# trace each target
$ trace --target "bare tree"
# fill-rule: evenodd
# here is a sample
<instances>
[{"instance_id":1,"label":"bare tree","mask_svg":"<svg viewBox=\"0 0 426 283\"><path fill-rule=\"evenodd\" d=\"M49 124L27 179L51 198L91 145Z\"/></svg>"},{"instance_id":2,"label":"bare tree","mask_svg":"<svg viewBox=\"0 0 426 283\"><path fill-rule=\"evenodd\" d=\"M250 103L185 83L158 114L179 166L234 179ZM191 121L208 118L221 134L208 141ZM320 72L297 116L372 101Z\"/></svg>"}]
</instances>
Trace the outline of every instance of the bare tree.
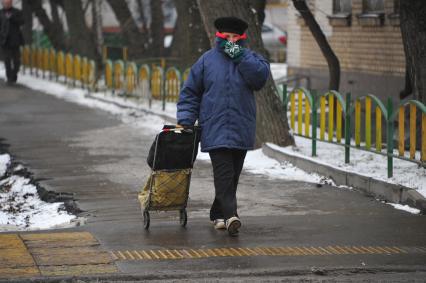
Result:
<instances>
[{"instance_id":1,"label":"bare tree","mask_svg":"<svg viewBox=\"0 0 426 283\"><path fill-rule=\"evenodd\" d=\"M32 38L33 18L33 14L31 4L31 0L23 0L22 3L22 8L24 20L23 32L24 40L26 44L32 44Z\"/></svg>"},{"instance_id":2,"label":"bare tree","mask_svg":"<svg viewBox=\"0 0 426 283\"><path fill-rule=\"evenodd\" d=\"M151 16L150 37L152 41L150 49L151 49L153 56L158 57L162 56L164 52L164 17L162 7L162 1L155 0L151 0Z\"/></svg>"},{"instance_id":3,"label":"bare tree","mask_svg":"<svg viewBox=\"0 0 426 283\"><path fill-rule=\"evenodd\" d=\"M140 21L142 24L143 29L146 30L147 28L147 24L145 16L145 8L144 4L142 0L136 0L137 8L139 13L140 19Z\"/></svg>"},{"instance_id":4,"label":"bare tree","mask_svg":"<svg viewBox=\"0 0 426 283\"><path fill-rule=\"evenodd\" d=\"M102 30L103 26L102 16L101 5L102 4L101 0L91 0L92 6L92 20L93 18L92 31L95 35L96 33L95 41L97 48L98 53L101 54L102 52L102 47L104 42L103 39L103 34Z\"/></svg>"},{"instance_id":5,"label":"bare tree","mask_svg":"<svg viewBox=\"0 0 426 283\"><path fill-rule=\"evenodd\" d=\"M64 0L66 1L62 1L63 7L65 11L69 32L69 36L70 48L73 52L82 56L87 56L91 58L97 59L100 55L97 51L95 42L94 37L86 23L84 9L81 0L76 0L70 1Z\"/></svg>"},{"instance_id":6,"label":"bare tree","mask_svg":"<svg viewBox=\"0 0 426 283\"><path fill-rule=\"evenodd\" d=\"M404 48L405 52L407 67L406 84L409 84L413 93L415 98L426 104L426 2L423 0L411 0L409 1L400 1L400 23Z\"/></svg>"},{"instance_id":7,"label":"bare tree","mask_svg":"<svg viewBox=\"0 0 426 283\"><path fill-rule=\"evenodd\" d=\"M265 18L265 12L266 4L266 0L248 0L250 1L250 5L256 10L257 16L258 21L260 25L263 25Z\"/></svg>"},{"instance_id":8,"label":"bare tree","mask_svg":"<svg viewBox=\"0 0 426 283\"><path fill-rule=\"evenodd\" d=\"M271 77L270 77L265 87L256 93L257 115L256 145L260 147L263 142L271 142L283 146L294 144L294 139L290 133L286 113L278 97L276 88ZM249 26L247 33L249 38L248 43L248 47L259 53L264 55L266 53L261 36L261 27L254 12L248 0L197 0L205 28L207 33L211 39L212 43L214 42L215 29L213 23L216 18L226 16L236 16L246 21Z\"/></svg>"},{"instance_id":9,"label":"bare tree","mask_svg":"<svg viewBox=\"0 0 426 283\"><path fill-rule=\"evenodd\" d=\"M198 5L196 0L175 0L178 17L173 35L173 40L171 46L171 51L170 53L172 57L176 57L181 59L181 67L185 68L192 65L197 59L201 55L210 48L210 41L206 34L199 10Z\"/></svg>"},{"instance_id":10,"label":"bare tree","mask_svg":"<svg viewBox=\"0 0 426 283\"><path fill-rule=\"evenodd\" d=\"M122 28L122 33L128 44L129 50L129 58L139 58L143 56L147 49L148 45L147 39L145 35L141 33L133 17L126 1L107 0L120 24L121 30Z\"/></svg>"},{"instance_id":11,"label":"bare tree","mask_svg":"<svg viewBox=\"0 0 426 283\"><path fill-rule=\"evenodd\" d=\"M57 16L57 6L58 2L54 0L49 0L52 8L52 21L48 16L45 10L42 5L42 0L27 0L28 4L29 4L33 13L35 14L42 26L44 31L48 37L53 46L58 50L62 50L66 49L65 37L61 22Z\"/></svg>"},{"instance_id":12,"label":"bare tree","mask_svg":"<svg viewBox=\"0 0 426 283\"><path fill-rule=\"evenodd\" d=\"M329 89L338 91L340 83L340 64L338 58L329 44L325 36L315 18L311 12L305 0L292 0L295 7L301 15L311 32L328 64L330 78L329 83Z\"/></svg>"}]
</instances>

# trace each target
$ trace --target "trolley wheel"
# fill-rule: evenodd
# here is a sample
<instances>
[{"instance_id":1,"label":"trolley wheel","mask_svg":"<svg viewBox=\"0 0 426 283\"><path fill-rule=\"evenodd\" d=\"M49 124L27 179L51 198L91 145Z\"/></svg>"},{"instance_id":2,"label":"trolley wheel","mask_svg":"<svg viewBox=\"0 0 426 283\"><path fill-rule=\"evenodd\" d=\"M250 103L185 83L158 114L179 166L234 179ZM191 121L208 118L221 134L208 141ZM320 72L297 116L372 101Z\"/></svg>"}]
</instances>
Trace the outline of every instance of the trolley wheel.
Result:
<instances>
[{"instance_id":1,"label":"trolley wheel","mask_svg":"<svg viewBox=\"0 0 426 283\"><path fill-rule=\"evenodd\" d=\"M187 213L186 209L182 209L181 211L180 209L180 224L182 227L186 227L187 223Z\"/></svg>"},{"instance_id":2,"label":"trolley wheel","mask_svg":"<svg viewBox=\"0 0 426 283\"><path fill-rule=\"evenodd\" d=\"M144 211L143 213L144 223L144 227L147 231L149 229L150 223L150 215L148 211Z\"/></svg>"}]
</instances>

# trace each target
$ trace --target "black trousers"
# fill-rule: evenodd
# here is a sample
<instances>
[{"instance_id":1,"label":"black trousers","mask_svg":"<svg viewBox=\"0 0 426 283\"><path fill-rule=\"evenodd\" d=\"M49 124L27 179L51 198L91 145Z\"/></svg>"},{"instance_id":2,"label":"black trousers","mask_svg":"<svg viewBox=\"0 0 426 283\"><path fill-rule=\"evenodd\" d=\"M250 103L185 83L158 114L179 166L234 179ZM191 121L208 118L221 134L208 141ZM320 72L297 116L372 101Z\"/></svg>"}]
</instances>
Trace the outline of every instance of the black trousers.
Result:
<instances>
[{"instance_id":1,"label":"black trousers","mask_svg":"<svg viewBox=\"0 0 426 283\"><path fill-rule=\"evenodd\" d=\"M234 216L238 216L237 211L237 203L236 194L239 178L243 167L244 161L247 151L245 150L220 148L209 152L213 167L215 191L215 198L210 211L210 220L221 219L228 219Z\"/></svg>"},{"instance_id":2,"label":"black trousers","mask_svg":"<svg viewBox=\"0 0 426 283\"><path fill-rule=\"evenodd\" d=\"M20 56L20 51L19 47L15 48L2 48L2 51L4 59L5 64L7 81L9 82L13 82L13 83L17 81L17 75L19 71L21 63Z\"/></svg>"}]
</instances>

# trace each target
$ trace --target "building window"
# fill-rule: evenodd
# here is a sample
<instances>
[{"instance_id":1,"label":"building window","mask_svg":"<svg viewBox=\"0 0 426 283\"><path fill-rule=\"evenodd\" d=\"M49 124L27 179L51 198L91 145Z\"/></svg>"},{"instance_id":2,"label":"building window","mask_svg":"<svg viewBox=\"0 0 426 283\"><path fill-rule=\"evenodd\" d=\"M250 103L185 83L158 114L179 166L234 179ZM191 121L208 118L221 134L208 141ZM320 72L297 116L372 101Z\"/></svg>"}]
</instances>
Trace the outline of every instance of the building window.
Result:
<instances>
[{"instance_id":1,"label":"building window","mask_svg":"<svg viewBox=\"0 0 426 283\"><path fill-rule=\"evenodd\" d=\"M384 0L363 0L363 13L359 15L358 14L359 24L362 26L383 26L384 24Z\"/></svg>"},{"instance_id":2,"label":"building window","mask_svg":"<svg viewBox=\"0 0 426 283\"><path fill-rule=\"evenodd\" d=\"M352 10L352 1L350 0L333 0L333 13L336 14L351 14Z\"/></svg>"},{"instance_id":3,"label":"building window","mask_svg":"<svg viewBox=\"0 0 426 283\"><path fill-rule=\"evenodd\" d=\"M363 0L363 13L366 14L383 14L384 12L384 0Z\"/></svg>"},{"instance_id":4,"label":"building window","mask_svg":"<svg viewBox=\"0 0 426 283\"><path fill-rule=\"evenodd\" d=\"M394 6L393 9L393 13L389 14L388 17L390 25L393 26L397 27L400 26L400 0L394 0L393 2Z\"/></svg>"},{"instance_id":5,"label":"building window","mask_svg":"<svg viewBox=\"0 0 426 283\"><path fill-rule=\"evenodd\" d=\"M400 0L394 0L394 14L400 14Z\"/></svg>"},{"instance_id":6,"label":"building window","mask_svg":"<svg viewBox=\"0 0 426 283\"><path fill-rule=\"evenodd\" d=\"M333 26L350 26L351 24L352 2L351 0L333 0L333 15L328 16L330 25Z\"/></svg>"}]
</instances>

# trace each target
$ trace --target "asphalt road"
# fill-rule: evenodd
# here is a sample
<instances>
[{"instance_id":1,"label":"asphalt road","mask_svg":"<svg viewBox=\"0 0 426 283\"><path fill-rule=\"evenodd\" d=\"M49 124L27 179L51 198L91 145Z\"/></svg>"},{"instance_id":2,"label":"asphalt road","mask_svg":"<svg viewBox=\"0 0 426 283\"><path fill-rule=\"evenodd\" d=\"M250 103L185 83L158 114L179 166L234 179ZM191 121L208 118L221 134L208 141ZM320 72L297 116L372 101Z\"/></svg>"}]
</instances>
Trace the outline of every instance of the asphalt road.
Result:
<instances>
[{"instance_id":1,"label":"asphalt road","mask_svg":"<svg viewBox=\"0 0 426 283\"><path fill-rule=\"evenodd\" d=\"M219 280L227 282L305 280L345 280L352 282L375 280L398 282L414 281L425 282L426 274L426 216L413 215L393 208L359 192L307 183L278 180L243 172L238 192L239 210L243 223L239 238L229 238L225 232L214 230L208 219L209 206L213 198L212 164L197 160L192 177L189 205L189 221L186 229L179 227L177 213L151 213L151 230L145 231L142 226L142 219L136 195L148 176L149 169L145 161L155 132L140 126L146 116L142 113L135 113L135 118L125 120L104 111L84 107L18 86L10 87L0 83L0 137L14 158L28 167L43 188L59 192L74 193L86 225L58 231L84 231L92 233L106 251L124 252L158 250L190 251L192 255L180 260L168 258L153 260L127 257L117 258L116 265L121 273L108 277L109 282L143 279L198 281L202 278L209 281ZM202 251L219 248L224 254L211 255ZM91 282L92 278L81 276L82 282ZM328 252L318 252L321 248Z\"/></svg>"}]
</instances>

